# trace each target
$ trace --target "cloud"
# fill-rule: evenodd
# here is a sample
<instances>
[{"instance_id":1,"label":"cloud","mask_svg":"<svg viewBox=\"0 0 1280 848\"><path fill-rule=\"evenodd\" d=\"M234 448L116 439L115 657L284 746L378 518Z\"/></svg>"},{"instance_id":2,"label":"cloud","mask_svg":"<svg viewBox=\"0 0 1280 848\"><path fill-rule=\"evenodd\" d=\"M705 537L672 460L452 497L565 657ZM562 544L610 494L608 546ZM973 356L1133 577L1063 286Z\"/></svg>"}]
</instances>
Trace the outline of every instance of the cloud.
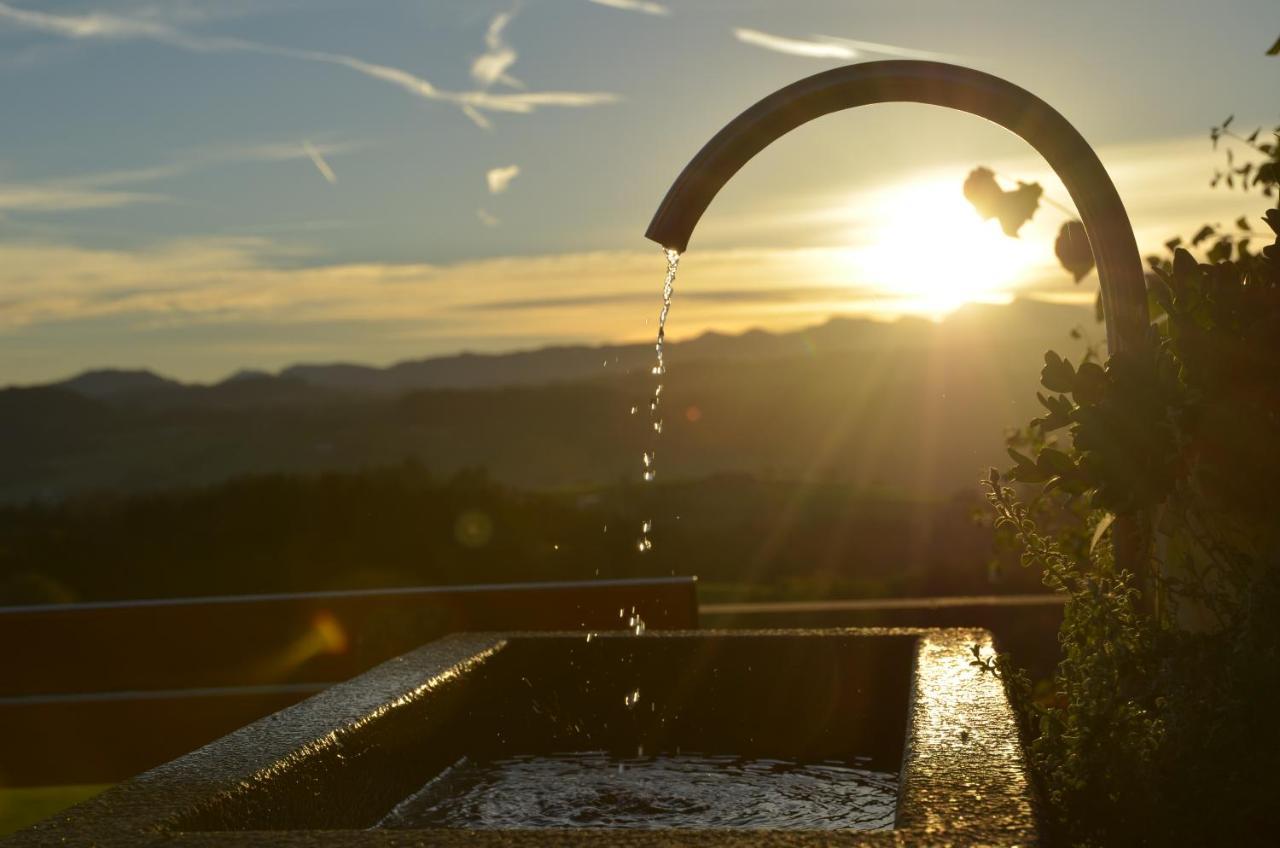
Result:
<instances>
[{"instance_id":1,"label":"cloud","mask_svg":"<svg viewBox=\"0 0 1280 848\"><path fill-rule=\"evenodd\" d=\"M303 148L305 152L320 173L329 184L337 184L337 179L336 175L328 163L320 152L311 142L304 140L303 144Z\"/></svg>"},{"instance_id":2,"label":"cloud","mask_svg":"<svg viewBox=\"0 0 1280 848\"><path fill-rule=\"evenodd\" d=\"M914 59L930 61L954 61L958 58L956 54L950 54L919 50L890 44L849 39L839 37L819 35L815 37L823 42L848 47L856 51L908 59Z\"/></svg>"},{"instance_id":3,"label":"cloud","mask_svg":"<svg viewBox=\"0 0 1280 848\"><path fill-rule=\"evenodd\" d=\"M508 70L517 60L519 54L503 39L503 32L515 15L515 11L498 13L491 21L486 32L485 41L487 51L474 59L471 68L471 75L483 88L488 88L499 82L515 88L524 88L523 83L508 74Z\"/></svg>"},{"instance_id":4,"label":"cloud","mask_svg":"<svg viewBox=\"0 0 1280 848\"><path fill-rule=\"evenodd\" d=\"M336 183L336 178L325 157L346 153L364 147L362 142L330 142L315 144L305 141L301 148L295 143L272 143L194 150L171 162L139 168L113 170L38 182L0 182L0 211L42 213L69 212L113 208L168 201L167 195L121 189L179 176L224 163L273 162L310 158L328 181Z\"/></svg>"},{"instance_id":5,"label":"cloud","mask_svg":"<svg viewBox=\"0 0 1280 848\"><path fill-rule=\"evenodd\" d=\"M587 1L598 5L616 9L654 15L670 15L670 9L662 4L645 0L589 0Z\"/></svg>"},{"instance_id":6,"label":"cloud","mask_svg":"<svg viewBox=\"0 0 1280 848\"><path fill-rule=\"evenodd\" d=\"M936 61L954 61L956 57L951 55L913 49L889 44L822 35L813 35L810 40L795 39L746 28L735 28L734 35L740 42L785 54L812 58L850 61L867 54Z\"/></svg>"},{"instance_id":7,"label":"cloud","mask_svg":"<svg viewBox=\"0 0 1280 848\"><path fill-rule=\"evenodd\" d=\"M785 54L813 58L851 60L858 56L858 51L850 46L824 41L808 41L788 38L746 28L734 28L733 33L740 42Z\"/></svg>"},{"instance_id":8,"label":"cloud","mask_svg":"<svg viewBox=\"0 0 1280 848\"><path fill-rule=\"evenodd\" d=\"M486 174L486 179L489 192L494 195L502 193L508 188L510 184L520 173L519 165L512 165L490 169Z\"/></svg>"},{"instance_id":9,"label":"cloud","mask_svg":"<svg viewBox=\"0 0 1280 848\"><path fill-rule=\"evenodd\" d=\"M48 184L2 184L0 188L0 210L39 213L77 211L113 208L166 200L165 196L145 193L100 190L87 186Z\"/></svg>"},{"instance_id":10,"label":"cloud","mask_svg":"<svg viewBox=\"0 0 1280 848\"><path fill-rule=\"evenodd\" d=\"M449 264L352 262L320 265L308 252L262 238L196 238L131 250L105 250L54 241L17 240L9 228L0 232L0 345L15 355L0 358L0 382L34 379L129 358L122 351L141 351L133 362L156 364L148 339L179 338L173 353L221 374L244 365L263 365L265 354L239 346L240 328L252 325L283 346L319 339L314 354L368 361L514 344L648 339L655 330L664 260L658 249L569 253L470 260ZM863 285L856 272L858 251L876 231L854 226L875 209L874 197L834 190L828 197L803 197L813 216L787 224L787 202L772 206L774 221L722 222L721 243L779 245L746 250L693 248L682 261L671 328L674 339L714 328L725 332L757 326L775 330L819 321L832 314L885 316L912 312L912 304ZM1157 250L1173 234L1189 235L1204 221L1254 218L1264 205L1256 195L1212 191L1206 183L1215 160L1201 137L1106 146L1099 151L1127 204L1142 250ZM1047 274L1020 291L1045 299L1088 299L1052 266L1052 242L1060 219L1036 216L1026 237L1044 254ZM1055 198L1067 195L1041 160L1022 156L983 163L1012 178L1040 181ZM946 167L891 175L866 191L895 191L921 180L953 180L956 194L973 161L960 161ZM831 219L822 247L796 248L823 218ZM216 343L227 348L217 359L210 351ZM918 233L921 246L931 238L927 228ZM494 220L485 210L476 210L477 220ZM277 152L275 145L263 145L259 152ZM294 141L292 156L305 155Z\"/></svg>"},{"instance_id":11,"label":"cloud","mask_svg":"<svg viewBox=\"0 0 1280 848\"><path fill-rule=\"evenodd\" d=\"M476 210L476 215L481 224L490 228L499 226L501 220L481 207Z\"/></svg>"},{"instance_id":12,"label":"cloud","mask_svg":"<svg viewBox=\"0 0 1280 848\"><path fill-rule=\"evenodd\" d=\"M307 263L308 252L260 237L187 239L134 250L109 250L50 242L0 242L0 289L7 304L0 314L0 337L23 328L27 338L41 326L114 319L136 327L201 327L247 321L279 324L284 339L292 326L329 322L367 322L385 325L419 321L447 325L456 333L540 333L554 336L564 326L590 326L604 338L648 336L647 320L656 315L664 260L660 250L592 252L470 260L444 265L417 263ZM753 321L766 314L750 293L778 288L780 280L805 279L805 286L849 288L842 265L833 259L842 249L701 251L690 261L705 311L686 301L681 320L731 319L749 311ZM617 295L618 311L598 310L601 295ZM772 305L777 295L764 295Z\"/></svg>"},{"instance_id":13,"label":"cloud","mask_svg":"<svg viewBox=\"0 0 1280 848\"><path fill-rule=\"evenodd\" d=\"M101 38L114 39L145 38L165 39L175 32L167 25L151 20L125 18L110 14L93 12L82 15L59 15L16 8L5 3L0 3L0 18L4 18L25 27L77 39Z\"/></svg>"},{"instance_id":14,"label":"cloud","mask_svg":"<svg viewBox=\"0 0 1280 848\"><path fill-rule=\"evenodd\" d=\"M200 36L180 30L159 21L92 12L79 15L62 15L24 10L0 1L0 19L27 29L76 40L147 40L194 52L242 52L337 66L395 86L418 98L457 105L473 121L487 126L488 122L480 113L484 111L526 114L544 106L563 107L588 107L616 102L619 98L613 93L560 91L495 94L484 90L450 91L440 89L427 80L402 69L365 61L345 54L288 47L234 38Z\"/></svg>"}]
</instances>

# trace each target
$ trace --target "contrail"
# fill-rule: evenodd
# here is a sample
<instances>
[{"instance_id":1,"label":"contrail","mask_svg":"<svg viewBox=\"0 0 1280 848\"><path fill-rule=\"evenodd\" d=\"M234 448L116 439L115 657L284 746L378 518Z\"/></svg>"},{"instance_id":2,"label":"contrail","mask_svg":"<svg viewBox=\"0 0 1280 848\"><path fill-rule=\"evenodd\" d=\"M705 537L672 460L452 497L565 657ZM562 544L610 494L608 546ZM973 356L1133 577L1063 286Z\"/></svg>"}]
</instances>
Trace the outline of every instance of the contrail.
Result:
<instances>
[{"instance_id":1,"label":"contrail","mask_svg":"<svg viewBox=\"0 0 1280 848\"><path fill-rule=\"evenodd\" d=\"M336 175L328 163L317 148L308 141L304 139L303 144L303 148L307 155L320 173L329 184L336 184L337 180Z\"/></svg>"},{"instance_id":2,"label":"contrail","mask_svg":"<svg viewBox=\"0 0 1280 848\"><path fill-rule=\"evenodd\" d=\"M895 45L823 35L813 35L811 40L798 39L780 36L752 29L738 28L733 30L735 38L741 42L776 52L810 58L846 60L853 60L867 54L936 61L953 61L957 58L951 55L908 48Z\"/></svg>"},{"instance_id":3,"label":"contrail","mask_svg":"<svg viewBox=\"0 0 1280 848\"><path fill-rule=\"evenodd\" d=\"M733 30L736 38L741 42L776 52L810 58L837 59L849 60L856 58L858 52L850 46L821 41L808 41L783 37L747 28L737 28Z\"/></svg>"},{"instance_id":4,"label":"contrail","mask_svg":"<svg viewBox=\"0 0 1280 848\"><path fill-rule=\"evenodd\" d=\"M370 62L344 54L280 46L234 38L208 37L193 35L153 21L143 21L97 12L80 15L57 15L20 9L0 1L0 20L7 20L25 28L77 40L148 40L196 52L245 52L338 66L396 86L413 95L424 99L454 104L479 123L487 124L479 110L526 114L542 106L583 107L614 103L620 98L615 94L604 92L549 91L495 94L487 91L448 91L440 89L427 80L402 69Z\"/></svg>"},{"instance_id":5,"label":"contrail","mask_svg":"<svg viewBox=\"0 0 1280 848\"><path fill-rule=\"evenodd\" d=\"M662 4L645 0L588 0L595 4L625 11L630 11L653 15L670 15L670 9Z\"/></svg>"},{"instance_id":6,"label":"contrail","mask_svg":"<svg viewBox=\"0 0 1280 848\"><path fill-rule=\"evenodd\" d=\"M931 61L955 61L958 57L954 54L950 54L920 50L882 43L855 40L838 37L820 35L816 37L830 43L847 46L858 51L908 59L917 59Z\"/></svg>"}]
</instances>

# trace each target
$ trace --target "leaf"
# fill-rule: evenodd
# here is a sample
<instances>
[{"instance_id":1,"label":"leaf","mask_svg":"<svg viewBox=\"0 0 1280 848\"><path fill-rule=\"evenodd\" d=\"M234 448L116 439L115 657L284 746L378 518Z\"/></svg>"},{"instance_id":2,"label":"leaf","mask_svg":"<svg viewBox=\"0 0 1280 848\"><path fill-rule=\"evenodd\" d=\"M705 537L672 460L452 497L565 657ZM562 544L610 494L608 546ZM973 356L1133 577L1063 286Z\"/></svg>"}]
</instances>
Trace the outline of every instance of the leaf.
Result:
<instances>
[{"instance_id":1,"label":"leaf","mask_svg":"<svg viewBox=\"0 0 1280 848\"><path fill-rule=\"evenodd\" d=\"M1230 237L1223 237L1216 242L1213 246L1206 254L1206 258L1212 263L1223 262L1229 260L1232 252L1232 242Z\"/></svg>"},{"instance_id":2,"label":"leaf","mask_svg":"<svg viewBox=\"0 0 1280 848\"><path fill-rule=\"evenodd\" d=\"M1247 217L1243 215L1236 220L1235 226L1239 229L1246 232L1251 230Z\"/></svg>"},{"instance_id":3,"label":"leaf","mask_svg":"<svg viewBox=\"0 0 1280 848\"><path fill-rule=\"evenodd\" d=\"M1008 452L1010 456L1016 463L1015 467L1011 469L1008 476L1012 479L1021 482L1034 483L1046 481L1050 476L1042 472L1031 458L1009 447Z\"/></svg>"},{"instance_id":4,"label":"leaf","mask_svg":"<svg viewBox=\"0 0 1280 848\"><path fill-rule=\"evenodd\" d=\"M1101 401L1105 394L1107 386L1106 374L1102 367L1093 362L1086 362L1081 365L1076 373L1072 395L1077 404L1095 404Z\"/></svg>"},{"instance_id":5,"label":"leaf","mask_svg":"<svg viewBox=\"0 0 1280 848\"><path fill-rule=\"evenodd\" d=\"M1157 275L1147 275L1148 289L1162 309L1167 313L1172 313L1174 310L1173 306L1174 298L1172 290L1166 282L1162 278Z\"/></svg>"},{"instance_id":6,"label":"leaf","mask_svg":"<svg viewBox=\"0 0 1280 848\"><path fill-rule=\"evenodd\" d=\"M1063 452L1051 447L1046 447L1041 450L1037 458L1036 466L1041 472L1051 476L1067 477L1073 475L1076 470L1074 462Z\"/></svg>"},{"instance_id":7,"label":"leaf","mask_svg":"<svg viewBox=\"0 0 1280 848\"><path fill-rule=\"evenodd\" d=\"M1035 422L1043 432L1049 432L1072 424L1071 418L1072 408L1070 402L1062 395L1048 397L1038 392L1037 397L1040 403L1048 410L1048 414L1040 418Z\"/></svg>"},{"instance_id":8,"label":"leaf","mask_svg":"<svg viewBox=\"0 0 1280 848\"><path fill-rule=\"evenodd\" d=\"M1039 184L1019 182L1018 188L1011 192L1005 192L1004 205L998 216L1003 230L1009 236L1016 237L1021 226L1031 219L1038 207L1043 190Z\"/></svg>"},{"instance_id":9,"label":"leaf","mask_svg":"<svg viewBox=\"0 0 1280 848\"><path fill-rule=\"evenodd\" d=\"M1021 226L1029 220L1038 208L1043 189L1036 183L1019 183L1018 188L1005 192L996 181L994 172L984 166L973 170L966 179L963 188L964 195L985 221L997 217L1004 232L1011 237L1016 237Z\"/></svg>"},{"instance_id":10,"label":"leaf","mask_svg":"<svg viewBox=\"0 0 1280 848\"><path fill-rule=\"evenodd\" d=\"M996 216L999 203L1003 191L995 180L994 172L984 167L978 167L971 172L966 179L963 186L963 192L965 197L985 221Z\"/></svg>"},{"instance_id":11,"label":"leaf","mask_svg":"<svg viewBox=\"0 0 1280 848\"><path fill-rule=\"evenodd\" d=\"M1213 235L1215 231L1211 225L1204 225L1192 238L1191 243L1193 247L1199 245L1200 243Z\"/></svg>"},{"instance_id":12,"label":"leaf","mask_svg":"<svg viewBox=\"0 0 1280 848\"><path fill-rule=\"evenodd\" d=\"M1054 245L1055 254L1063 268L1073 275L1074 281L1078 284L1093 268L1095 263L1090 245L1082 222L1075 220L1069 220L1062 225Z\"/></svg>"},{"instance_id":13,"label":"leaf","mask_svg":"<svg viewBox=\"0 0 1280 848\"><path fill-rule=\"evenodd\" d=\"M1089 549L1092 554L1105 533L1111 526L1115 519L1115 514L1108 512L1100 520L1094 530Z\"/></svg>"},{"instance_id":14,"label":"leaf","mask_svg":"<svg viewBox=\"0 0 1280 848\"><path fill-rule=\"evenodd\" d=\"M1199 266L1189 252L1181 248L1177 248L1174 254L1173 270L1175 279L1183 279L1197 273Z\"/></svg>"},{"instance_id":15,"label":"leaf","mask_svg":"<svg viewBox=\"0 0 1280 848\"><path fill-rule=\"evenodd\" d=\"M1280 38L1277 38L1276 42L1272 46L1267 52L1266 55L1280 55Z\"/></svg>"},{"instance_id":16,"label":"leaf","mask_svg":"<svg viewBox=\"0 0 1280 848\"><path fill-rule=\"evenodd\" d=\"M1061 393L1071 392L1076 378L1075 370L1071 363L1061 357L1053 351L1047 351L1044 356L1045 364L1041 372L1040 383L1051 391Z\"/></svg>"}]
</instances>

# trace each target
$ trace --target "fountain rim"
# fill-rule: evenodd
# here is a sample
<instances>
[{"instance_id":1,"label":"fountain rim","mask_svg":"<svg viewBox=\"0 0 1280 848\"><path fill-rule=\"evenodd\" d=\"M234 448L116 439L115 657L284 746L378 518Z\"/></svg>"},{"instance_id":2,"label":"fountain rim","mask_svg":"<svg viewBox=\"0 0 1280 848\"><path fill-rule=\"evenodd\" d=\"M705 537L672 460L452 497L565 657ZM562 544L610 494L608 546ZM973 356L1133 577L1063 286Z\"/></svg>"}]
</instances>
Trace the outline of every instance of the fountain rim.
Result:
<instances>
[{"instance_id":1,"label":"fountain rim","mask_svg":"<svg viewBox=\"0 0 1280 848\"><path fill-rule=\"evenodd\" d=\"M218 807L245 799L271 807L273 787L298 787L359 765L359 759L332 756L402 711L431 711L452 682L462 684L509 647L524 640L567 647L582 644L586 631L459 632L429 643L112 788L41 824L0 840L13 848L69 843L114 847L187 845L263 847L281 845L394 847L414 838L445 846L504 848L515 845L593 845L622 838L621 831L592 829L528 831L314 829L302 824L255 830L225 829L218 820ZM1000 679L972 668L972 645L989 655L995 650L994 636L982 628L854 627L832 628L649 631L638 637L626 631L594 632L596 639L622 641L640 650L671 642L773 639L907 644L911 666L904 745L895 827L890 831L846 831L847 841L832 831L791 831L787 841L797 846L845 844L899 848L904 845L935 845L940 838L958 845L1030 845L1039 842L1039 813L1014 712ZM738 844L732 829L706 830L693 828L626 831L627 844L652 848ZM970 815L975 790L984 796L984 815Z\"/></svg>"}]
</instances>

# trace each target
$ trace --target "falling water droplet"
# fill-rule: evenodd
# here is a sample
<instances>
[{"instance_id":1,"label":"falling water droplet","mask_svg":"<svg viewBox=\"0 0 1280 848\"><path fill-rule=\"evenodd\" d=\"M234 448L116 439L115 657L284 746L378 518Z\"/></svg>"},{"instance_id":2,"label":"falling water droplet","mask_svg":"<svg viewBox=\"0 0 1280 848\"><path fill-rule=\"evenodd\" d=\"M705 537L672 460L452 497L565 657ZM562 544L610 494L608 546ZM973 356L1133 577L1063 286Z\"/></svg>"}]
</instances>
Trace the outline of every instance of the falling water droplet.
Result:
<instances>
[{"instance_id":1,"label":"falling water droplet","mask_svg":"<svg viewBox=\"0 0 1280 848\"><path fill-rule=\"evenodd\" d=\"M667 249L665 253L667 268L662 290L662 305L658 319L658 326L655 345L656 361L650 372L658 379L649 405L651 426L654 440L662 434L662 419L657 416L663 388L662 378L666 375L665 352L665 327L671 307L675 278L678 267L680 255L678 251ZM645 483L652 482L656 478L655 452L647 449L643 454L643 479ZM653 523L647 519L643 525L641 538L637 543L637 550L642 553L652 549L652 541L649 536ZM632 415L636 412L633 406Z\"/></svg>"}]
</instances>

